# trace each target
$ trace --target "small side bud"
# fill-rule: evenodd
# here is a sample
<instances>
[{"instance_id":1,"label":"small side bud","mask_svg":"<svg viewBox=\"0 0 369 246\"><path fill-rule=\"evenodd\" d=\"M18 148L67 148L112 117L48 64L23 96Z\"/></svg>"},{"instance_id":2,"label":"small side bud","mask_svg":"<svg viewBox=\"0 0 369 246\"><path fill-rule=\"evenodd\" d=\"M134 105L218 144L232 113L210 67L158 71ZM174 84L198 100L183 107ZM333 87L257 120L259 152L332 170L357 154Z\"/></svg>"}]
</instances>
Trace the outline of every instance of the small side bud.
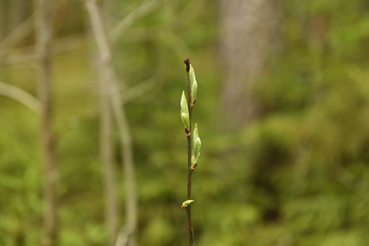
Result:
<instances>
[{"instance_id":1,"label":"small side bud","mask_svg":"<svg viewBox=\"0 0 369 246\"><path fill-rule=\"evenodd\" d=\"M190 204L194 202L194 200L187 200L183 202L181 207L183 208L187 208Z\"/></svg>"}]
</instances>

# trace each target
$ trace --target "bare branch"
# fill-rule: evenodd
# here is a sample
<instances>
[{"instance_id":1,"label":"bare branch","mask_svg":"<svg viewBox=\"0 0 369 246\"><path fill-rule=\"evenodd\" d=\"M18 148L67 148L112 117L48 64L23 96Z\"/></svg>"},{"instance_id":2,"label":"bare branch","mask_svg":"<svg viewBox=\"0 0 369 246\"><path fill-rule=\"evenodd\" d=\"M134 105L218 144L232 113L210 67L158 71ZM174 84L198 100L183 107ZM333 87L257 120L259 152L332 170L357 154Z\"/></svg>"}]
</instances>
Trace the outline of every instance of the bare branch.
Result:
<instances>
[{"instance_id":1,"label":"bare branch","mask_svg":"<svg viewBox=\"0 0 369 246\"><path fill-rule=\"evenodd\" d=\"M37 114L40 114L41 104L39 100L35 97L29 93L15 86L10 85L3 82L0 82L0 95L2 95L8 97L21 103L33 111Z\"/></svg>"},{"instance_id":2,"label":"bare branch","mask_svg":"<svg viewBox=\"0 0 369 246\"><path fill-rule=\"evenodd\" d=\"M33 23L34 15L32 15L27 19L10 33L0 44L0 50L6 49L15 46L21 41L28 35L32 32L33 28Z\"/></svg>"},{"instance_id":3,"label":"bare branch","mask_svg":"<svg viewBox=\"0 0 369 246\"><path fill-rule=\"evenodd\" d=\"M6 36L0 44L0 51L14 47L17 45L34 30L34 27L33 22L35 17L33 13L31 16L26 19L26 20L13 30L10 34ZM62 0L56 4L55 7L53 7L52 11L55 11L59 9L62 5L67 3L69 1L67 0ZM45 8L49 8L49 4L47 1L45 4ZM2 57L5 54L1 54Z\"/></svg>"},{"instance_id":4,"label":"bare branch","mask_svg":"<svg viewBox=\"0 0 369 246\"><path fill-rule=\"evenodd\" d=\"M158 6L158 1L151 1L147 3L146 2L148 1L144 1L143 3L127 16L116 24L112 29L110 32L110 36L112 41L116 41L120 35L126 31L137 19L155 10Z\"/></svg>"},{"instance_id":5,"label":"bare branch","mask_svg":"<svg viewBox=\"0 0 369 246\"><path fill-rule=\"evenodd\" d=\"M35 55L37 54L31 53L33 54L16 54L6 57L2 63L2 65L13 65L23 63L33 62L37 60L39 58Z\"/></svg>"},{"instance_id":6,"label":"bare branch","mask_svg":"<svg viewBox=\"0 0 369 246\"><path fill-rule=\"evenodd\" d=\"M12 65L22 63L32 62L38 59L34 52L35 50L35 45L30 46L22 47L21 48L9 49L0 51L0 56L3 56L2 65ZM53 55L71 51L82 48L86 47L86 36L85 32L80 34L72 35L67 37L56 40L53 40L53 50L51 51Z\"/></svg>"},{"instance_id":7,"label":"bare branch","mask_svg":"<svg viewBox=\"0 0 369 246\"><path fill-rule=\"evenodd\" d=\"M122 93L122 103L125 104L141 96L151 90L155 88L155 79L151 79L153 78L146 80L135 86L130 88Z\"/></svg>"},{"instance_id":8,"label":"bare branch","mask_svg":"<svg viewBox=\"0 0 369 246\"><path fill-rule=\"evenodd\" d=\"M121 93L122 102L122 106L123 105L127 104L151 90L153 89L156 84L154 79L148 79L129 89ZM69 130L79 126L81 121L87 120L98 117L98 106L93 106L80 114L74 115L70 117L69 118L64 124L62 124L63 128L62 129L64 130L57 130L60 132L65 132Z\"/></svg>"}]
</instances>

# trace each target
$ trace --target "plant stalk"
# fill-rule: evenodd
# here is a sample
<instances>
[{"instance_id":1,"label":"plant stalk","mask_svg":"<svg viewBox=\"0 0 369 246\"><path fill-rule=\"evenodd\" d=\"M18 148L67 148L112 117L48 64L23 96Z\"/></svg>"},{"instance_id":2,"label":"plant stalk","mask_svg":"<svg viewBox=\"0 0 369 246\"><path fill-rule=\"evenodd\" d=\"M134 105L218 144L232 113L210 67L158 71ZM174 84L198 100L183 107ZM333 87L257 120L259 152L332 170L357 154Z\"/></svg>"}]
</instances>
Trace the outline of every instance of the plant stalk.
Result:
<instances>
[{"instance_id":1,"label":"plant stalk","mask_svg":"<svg viewBox=\"0 0 369 246\"><path fill-rule=\"evenodd\" d=\"M189 118L190 126L189 133L187 137L188 147L188 163L187 182L187 200L191 200L191 196L192 174L191 166L192 148L192 117L191 96L190 75L189 76L190 65L190 61L188 58L184 60L186 67L187 91L188 95L187 96L187 100L189 112ZM189 246L193 246L194 244L193 230L192 226L191 213L191 203L186 210L187 212L188 228Z\"/></svg>"}]
</instances>

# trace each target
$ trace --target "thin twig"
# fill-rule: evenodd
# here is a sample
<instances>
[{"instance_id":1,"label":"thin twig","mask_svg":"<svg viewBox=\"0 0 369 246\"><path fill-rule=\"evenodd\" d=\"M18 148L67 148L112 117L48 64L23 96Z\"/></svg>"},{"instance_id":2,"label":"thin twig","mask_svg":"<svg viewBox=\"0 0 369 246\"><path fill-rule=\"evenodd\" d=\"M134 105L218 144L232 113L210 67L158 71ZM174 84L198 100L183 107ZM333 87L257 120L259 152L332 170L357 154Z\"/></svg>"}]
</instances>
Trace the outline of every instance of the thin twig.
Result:
<instances>
[{"instance_id":1,"label":"thin twig","mask_svg":"<svg viewBox=\"0 0 369 246\"><path fill-rule=\"evenodd\" d=\"M2 65L12 65L36 61L38 58L34 52L36 46L32 45L32 46L23 47L12 49L4 50L0 51L0 56L4 56L2 61ZM79 34L73 35L63 38L57 40L53 40L53 46L52 55L68 52L78 49L86 47L86 33Z\"/></svg>"},{"instance_id":2,"label":"thin twig","mask_svg":"<svg viewBox=\"0 0 369 246\"><path fill-rule=\"evenodd\" d=\"M35 16L32 14L9 34L4 38L0 44L0 50L8 49L17 45L33 31L34 26L33 24ZM56 11L61 7L68 2L70 1L66 0L62 0L62 1L58 3L52 7L52 12ZM49 8L49 5L51 1L49 2L45 2L45 8Z\"/></svg>"},{"instance_id":3,"label":"thin twig","mask_svg":"<svg viewBox=\"0 0 369 246\"><path fill-rule=\"evenodd\" d=\"M188 160L187 191L187 200L191 200L191 192L192 178L192 174L193 170L191 168L192 146L192 114L191 97L191 93L190 78L189 74L190 66L190 61L187 57L184 62L186 64L186 68L187 90L187 100L189 112L189 116L190 128L189 130L190 134L187 134L188 150ZM194 245L193 232L191 216L191 203L186 210L187 214L188 226L188 228L189 246L193 246Z\"/></svg>"},{"instance_id":4,"label":"thin twig","mask_svg":"<svg viewBox=\"0 0 369 246\"><path fill-rule=\"evenodd\" d=\"M15 46L21 41L28 35L32 32L33 28L33 23L34 15L32 15L29 17L21 24L16 28L5 38L3 40L0 44L0 50L7 49Z\"/></svg>"},{"instance_id":5,"label":"thin twig","mask_svg":"<svg viewBox=\"0 0 369 246\"><path fill-rule=\"evenodd\" d=\"M122 93L122 99L122 104L126 104L135 99L138 97L139 97L151 90L155 88L156 82L156 80L152 78L149 79L144 81L135 86L130 88L123 92Z\"/></svg>"},{"instance_id":6,"label":"thin twig","mask_svg":"<svg viewBox=\"0 0 369 246\"><path fill-rule=\"evenodd\" d=\"M3 82L0 82L0 95L2 95L8 97L17 101L21 103L33 111L37 114L40 114L41 108L41 102L35 97L29 93L15 86L7 84Z\"/></svg>"},{"instance_id":7,"label":"thin twig","mask_svg":"<svg viewBox=\"0 0 369 246\"><path fill-rule=\"evenodd\" d=\"M114 26L110 32L111 39L112 41L116 41L120 35L126 31L137 19L155 10L156 7L158 7L158 1L150 1L150 2L142 4L138 7L132 12L120 21Z\"/></svg>"}]
</instances>

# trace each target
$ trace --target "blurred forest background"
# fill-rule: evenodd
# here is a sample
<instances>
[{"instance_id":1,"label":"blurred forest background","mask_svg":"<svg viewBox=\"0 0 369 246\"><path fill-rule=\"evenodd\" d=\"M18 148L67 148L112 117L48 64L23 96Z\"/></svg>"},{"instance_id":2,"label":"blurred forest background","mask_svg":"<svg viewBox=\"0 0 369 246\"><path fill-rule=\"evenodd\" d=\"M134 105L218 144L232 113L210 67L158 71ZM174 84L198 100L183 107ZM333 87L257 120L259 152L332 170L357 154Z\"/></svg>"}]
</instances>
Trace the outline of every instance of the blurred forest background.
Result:
<instances>
[{"instance_id":1,"label":"blurred forest background","mask_svg":"<svg viewBox=\"0 0 369 246\"><path fill-rule=\"evenodd\" d=\"M369 241L369 3L365 0L316 0L306 1L242 0L196 1L174 0L77 1L71 0L0 0L0 245L13 246L57 245L90 246L114 245L118 236L120 245L125 245L124 235L132 236L127 245L169 246L188 245L186 213L179 207L186 198L186 140L179 114L180 95L187 86L183 61L188 56L195 68L199 88L193 118L198 123L202 144L202 154L193 176L192 198L196 201L192 206L192 217L196 245L311 246L367 246ZM128 164L134 164L134 176Z\"/></svg>"}]
</instances>

